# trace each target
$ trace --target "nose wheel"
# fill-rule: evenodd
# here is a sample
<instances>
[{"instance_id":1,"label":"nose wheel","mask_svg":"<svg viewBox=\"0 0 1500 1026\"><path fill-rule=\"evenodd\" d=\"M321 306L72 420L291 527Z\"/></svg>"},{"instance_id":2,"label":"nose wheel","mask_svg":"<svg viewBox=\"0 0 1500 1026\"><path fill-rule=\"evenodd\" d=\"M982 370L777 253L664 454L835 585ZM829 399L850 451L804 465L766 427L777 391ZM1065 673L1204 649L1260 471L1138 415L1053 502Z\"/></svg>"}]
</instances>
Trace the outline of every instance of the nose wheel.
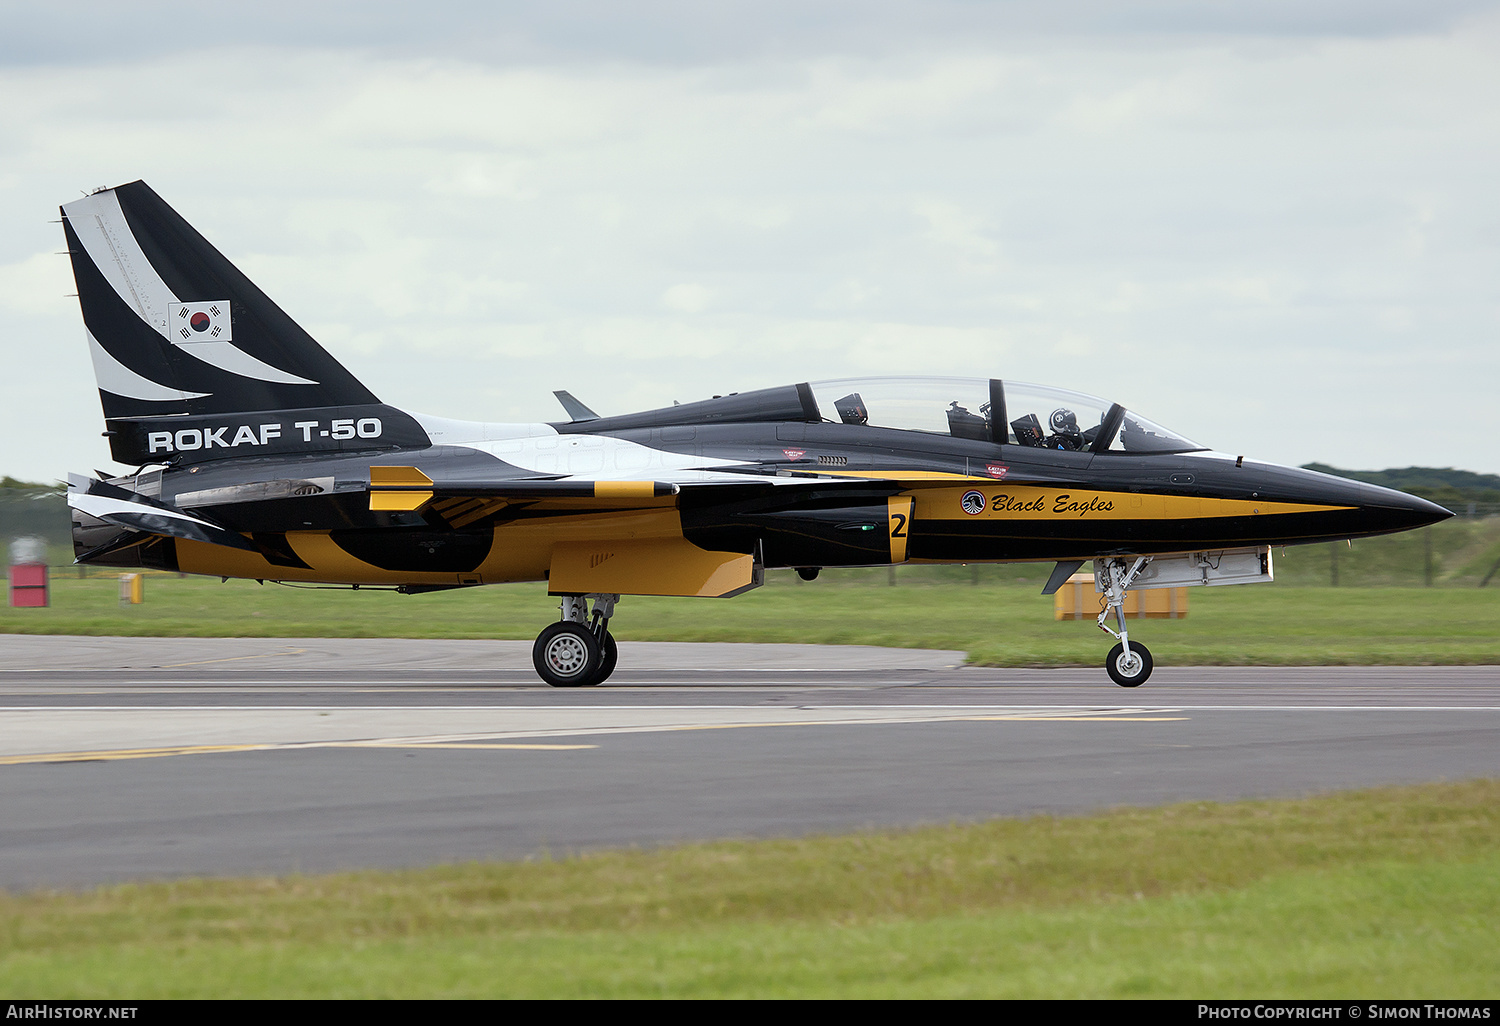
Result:
<instances>
[{"instance_id":1,"label":"nose wheel","mask_svg":"<svg viewBox=\"0 0 1500 1026\"><path fill-rule=\"evenodd\" d=\"M1113 681L1119 686L1129 688L1138 687L1150 676L1153 666L1152 656L1147 648L1139 643L1131 644L1128 653L1123 644L1116 644L1109 653L1106 662L1106 669Z\"/></svg>"},{"instance_id":2,"label":"nose wheel","mask_svg":"<svg viewBox=\"0 0 1500 1026\"><path fill-rule=\"evenodd\" d=\"M562 604L562 619L550 625L539 634L533 646L533 661L535 669L545 682L554 687L577 687L597 685L609 677L617 663L618 651L614 636L606 629L618 595L565 595ZM594 610L590 617L587 599L594 598Z\"/></svg>"}]
</instances>

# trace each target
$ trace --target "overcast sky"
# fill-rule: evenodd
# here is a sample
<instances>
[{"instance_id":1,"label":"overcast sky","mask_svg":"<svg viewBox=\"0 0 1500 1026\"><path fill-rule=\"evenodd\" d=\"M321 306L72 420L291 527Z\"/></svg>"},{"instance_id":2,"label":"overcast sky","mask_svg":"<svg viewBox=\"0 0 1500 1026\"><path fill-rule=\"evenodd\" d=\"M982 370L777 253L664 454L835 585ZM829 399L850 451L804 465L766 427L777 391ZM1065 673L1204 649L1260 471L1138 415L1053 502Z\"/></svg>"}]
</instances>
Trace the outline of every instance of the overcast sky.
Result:
<instances>
[{"instance_id":1,"label":"overcast sky","mask_svg":"<svg viewBox=\"0 0 1500 1026\"><path fill-rule=\"evenodd\" d=\"M75 470L111 467L56 207L94 187L144 179L385 401L429 413L492 421L562 419L550 390L564 387L604 414L788 382L854 375L938 374L1012 378L1095 392L1215 448L1292 465L1313 460L1366 469L1417 464L1500 471L1500 4L1492 2L1015 2L579 2L546 3L0 4L0 433L0 473L49 481Z\"/></svg>"}]
</instances>

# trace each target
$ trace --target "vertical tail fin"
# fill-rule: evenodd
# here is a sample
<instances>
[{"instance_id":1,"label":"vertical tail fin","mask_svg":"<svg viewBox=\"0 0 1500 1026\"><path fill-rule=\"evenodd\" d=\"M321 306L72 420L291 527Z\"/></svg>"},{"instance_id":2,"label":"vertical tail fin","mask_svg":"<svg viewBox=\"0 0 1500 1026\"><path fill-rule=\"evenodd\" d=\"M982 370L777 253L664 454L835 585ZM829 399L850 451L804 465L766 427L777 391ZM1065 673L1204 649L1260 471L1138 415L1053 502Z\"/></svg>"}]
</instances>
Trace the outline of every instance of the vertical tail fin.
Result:
<instances>
[{"instance_id":1,"label":"vertical tail fin","mask_svg":"<svg viewBox=\"0 0 1500 1026\"><path fill-rule=\"evenodd\" d=\"M95 193L60 208L100 393L116 459L128 463L164 458L180 448L147 445L149 422L173 417L174 436L191 420L216 417L215 424L239 420L239 414L344 408L343 420L374 408L397 414L378 399L142 181ZM426 435L401 414L376 422L403 420L415 430L380 435L387 444L426 444ZM194 449L196 459L267 453L269 438L253 451L216 453L211 445ZM319 445L327 433L304 440L313 448L348 448L338 440Z\"/></svg>"}]
</instances>

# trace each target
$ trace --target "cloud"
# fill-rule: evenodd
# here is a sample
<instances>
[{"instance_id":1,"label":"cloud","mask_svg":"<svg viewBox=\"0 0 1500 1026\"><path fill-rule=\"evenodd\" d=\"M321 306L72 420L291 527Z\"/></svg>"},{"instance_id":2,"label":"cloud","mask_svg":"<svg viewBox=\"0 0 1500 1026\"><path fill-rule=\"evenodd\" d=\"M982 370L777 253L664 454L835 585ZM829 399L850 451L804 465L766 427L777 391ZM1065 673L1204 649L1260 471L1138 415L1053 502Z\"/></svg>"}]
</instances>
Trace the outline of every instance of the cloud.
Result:
<instances>
[{"instance_id":1,"label":"cloud","mask_svg":"<svg viewBox=\"0 0 1500 1026\"><path fill-rule=\"evenodd\" d=\"M458 60L503 66L613 61L676 66L721 64L766 57L789 61L830 54L880 56L935 50L1028 48L1041 39L1131 40L1214 36L1247 39L1373 38L1447 32L1495 9L1494 0L1321 0L1261 0L1252 4L1222 0L1010 0L985 4L966 0L753 0L641 0L627 5L608 0L435 0L417 7L400 0L324 0L315 4L285 0L205 4L192 0L141 0L126 7L107 0L59 0L53 4L7 4L5 35L0 37L0 64L91 64L137 59L169 59L223 43L280 49L355 50L382 57Z\"/></svg>"},{"instance_id":2,"label":"cloud","mask_svg":"<svg viewBox=\"0 0 1500 1026\"><path fill-rule=\"evenodd\" d=\"M665 290L662 295L662 305L670 310L691 314L700 313L707 309L712 302L713 294L711 290L697 283L687 282L674 285Z\"/></svg>"},{"instance_id":3,"label":"cloud","mask_svg":"<svg viewBox=\"0 0 1500 1026\"><path fill-rule=\"evenodd\" d=\"M57 312L60 298L73 287L67 261L56 252L35 253L21 260L0 266L0 309L14 317L43 317Z\"/></svg>"},{"instance_id":4,"label":"cloud","mask_svg":"<svg viewBox=\"0 0 1500 1026\"><path fill-rule=\"evenodd\" d=\"M273 5L234 32L230 14L206 13L193 47L162 42L182 7L148 4L140 28L107 10L66 49L47 41L0 68L0 343L11 361L43 351L81 397L64 420L40 398L0 410L9 473L37 479L103 459L78 319L54 211L80 189L143 178L386 400L449 416L502 419L555 418L550 389L563 387L610 412L803 379L893 373L973 374L1053 383L1140 404L1143 414L1211 444L1282 462L1421 463L1436 459L1421 433L1399 430L1395 419L1471 410L1476 426L1446 442L1440 461L1492 471L1496 360L1500 136L1496 23L1485 5L1282 5L1078 4L1079 29L1040 4L879 4L768 5L761 19L660 4L625 22L612 5L571 5L582 28L532 5L508 18L458 4L415 26L381 4L340 32L324 9ZM52 14L23 14L19 39L54 25Z\"/></svg>"}]
</instances>

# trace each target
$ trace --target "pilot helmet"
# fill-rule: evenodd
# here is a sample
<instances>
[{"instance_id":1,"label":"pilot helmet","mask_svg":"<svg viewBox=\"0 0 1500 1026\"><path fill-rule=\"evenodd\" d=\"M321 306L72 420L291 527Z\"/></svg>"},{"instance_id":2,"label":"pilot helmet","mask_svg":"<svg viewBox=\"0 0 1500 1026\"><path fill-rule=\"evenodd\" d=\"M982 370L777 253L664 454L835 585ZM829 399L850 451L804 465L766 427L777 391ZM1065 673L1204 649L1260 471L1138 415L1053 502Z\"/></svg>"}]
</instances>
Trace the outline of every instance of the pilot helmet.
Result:
<instances>
[{"instance_id":1,"label":"pilot helmet","mask_svg":"<svg viewBox=\"0 0 1500 1026\"><path fill-rule=\"evenodd\" d=\"M1053 432L1059 434L1075 435L1080 433L1077 423L1076 416L1073 411L1064 408L1060 408L1053 411L1050 416L1049 423Z\"/></svg>"}]
</instances>

